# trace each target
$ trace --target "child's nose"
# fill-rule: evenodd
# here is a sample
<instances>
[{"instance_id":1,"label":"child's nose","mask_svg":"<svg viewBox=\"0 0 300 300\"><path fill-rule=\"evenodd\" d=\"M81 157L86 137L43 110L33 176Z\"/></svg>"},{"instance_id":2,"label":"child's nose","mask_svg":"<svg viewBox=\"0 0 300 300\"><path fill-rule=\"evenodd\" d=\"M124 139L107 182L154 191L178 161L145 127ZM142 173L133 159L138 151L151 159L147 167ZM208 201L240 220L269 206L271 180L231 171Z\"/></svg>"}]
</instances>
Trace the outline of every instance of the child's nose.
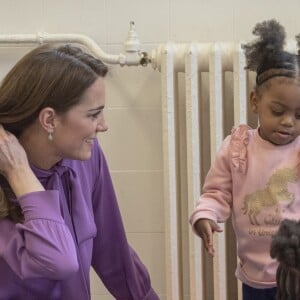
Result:
<instances>
[{"instance_id":1,"label":"child's nose","mask_svg":"<svg viewBox=\"0 0 300 300\"><path fill-rule=\"evenodd\" d=\"M281 124L284 126L293 126L294 122L294 116L287 114L285 115L284 115L281 121Z\"/></svg>"}]
</instances>

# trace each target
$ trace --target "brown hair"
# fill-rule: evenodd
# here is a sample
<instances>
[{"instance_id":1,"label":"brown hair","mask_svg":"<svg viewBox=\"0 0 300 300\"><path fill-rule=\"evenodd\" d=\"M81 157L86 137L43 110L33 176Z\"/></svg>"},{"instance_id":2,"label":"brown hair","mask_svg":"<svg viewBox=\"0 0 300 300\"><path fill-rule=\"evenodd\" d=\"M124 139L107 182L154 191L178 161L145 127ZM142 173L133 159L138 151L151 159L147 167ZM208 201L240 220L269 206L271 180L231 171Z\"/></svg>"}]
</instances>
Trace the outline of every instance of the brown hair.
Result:
<instances>
[{"instance_id":1,"label":"brown hair","mask_svg":"<svg viewBox=\"0 0 300 300\"><path fill-rule=\"evenodd\" d=\"M65 113L73 106L79 103L82 95L86 89L92 85L98 77L105 77L108 70L106 66L98 59L74 45L54 45L46 44L32 50L21 59L10 71L4 78L0 87L0 123L7 130L14 134L18 137L22 132L26 128L36 120L41 110L45 107L51 107L58 113ZM18 205L8 200L9 197L7 192L9 189L7 181L0 177L0 218L11 217L15 222L20 221L22 216L20 208Z\"/></svg>"}]
</instances>

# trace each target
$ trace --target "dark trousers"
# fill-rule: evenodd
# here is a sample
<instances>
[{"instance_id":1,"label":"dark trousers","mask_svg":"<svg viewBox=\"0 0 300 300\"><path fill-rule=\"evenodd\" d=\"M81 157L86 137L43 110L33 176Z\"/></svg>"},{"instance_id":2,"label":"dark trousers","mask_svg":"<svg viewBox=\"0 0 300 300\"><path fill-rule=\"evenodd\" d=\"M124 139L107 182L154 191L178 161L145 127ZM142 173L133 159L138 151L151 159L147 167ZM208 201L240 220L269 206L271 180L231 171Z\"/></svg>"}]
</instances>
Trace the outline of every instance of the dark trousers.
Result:
<instances>
[{"instance_id":1,"label":"dark trousers","mask_svg":"<svg viewBox=\"0 0 300 300\"><path fill-rule=\"evenodd\" d=\"M242 284L242 286L243 300L276 300L276 293L277 289L276 287L272 288L268 288L262 289L253 288L245 284Z\"/></svg>"}]
</instances>

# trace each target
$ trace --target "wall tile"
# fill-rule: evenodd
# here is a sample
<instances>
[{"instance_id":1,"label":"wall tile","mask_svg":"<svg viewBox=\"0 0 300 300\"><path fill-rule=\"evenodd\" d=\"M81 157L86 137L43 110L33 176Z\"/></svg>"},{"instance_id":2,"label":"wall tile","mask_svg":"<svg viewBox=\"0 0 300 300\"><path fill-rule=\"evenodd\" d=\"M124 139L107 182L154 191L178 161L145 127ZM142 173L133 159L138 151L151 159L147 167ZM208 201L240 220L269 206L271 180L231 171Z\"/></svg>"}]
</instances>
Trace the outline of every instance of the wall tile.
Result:
<instances>
[{"instance_id":1,"label":"wall tile","mask_svg":"<svg viewBox=\"0 0 300 300\"><path fill-rule=\"evenodd\" d=\"M108 38L108 43L117 43L124 40L127 36L130 21L134 21L136 29L139 35L139 38L143 40L144 43L151 43L159 41L165 41L168 39L169 21L169 1L165 0L155 0L150 2L145 0L131 0L127 1L111 0L107 1L108 27L110 34ZM116 24L120 24L117 27Z\"/></svg>"},{"instance_id":2,"label":"wall tile","mask_svg":"<svg viewBox=\"0 0 300 300\"><path fill-rule=\"evenodd\" d=\"M164 232L164 208L162 172L113 172L112 177L114 184L125 227L128 233L137 233Z\"/></svg>"},{"instance_id":3,"label":"wall tile","mask_svg":"<svg viewBox=\"0 0 300 300\"><path fill-rule=\"evenodd\" d=\"M105 43L107 31L105 25L106 21L105 6L105 0L94 1L96 0L79 0L75 1L71 0L53 0L51 1L44 1L44 14L43 22L45 31L49 33L78 33L85 34L94 39L99 43Z\"/></svg>"},{"instance_id":4,"label":"wall tile","mask_svg":"<svg viewBox=\"0 0 300 300\"><path fill-rule=\"evenodd\" d=\"M107 77L107 83L106 87L107 95L107 106L110 107L152 107L161 108L160 76L159 72L154 70L149 67L146 68L142 67L126 67L110 66L110 71Z\"/></svg>"},{"instance_id":5,"label":"wall tile","mask_svg":"<svg viewBox=\"0 0 300 300\"><path fill-rule=\"evenodd\" d=\"M142 66L125 66L121 67L117 65L109 65L109 71L106 78L107 107L112 108L128 107L133 108L138 108L142 107L147 108L161 108L161 74L158 70L154 70L150 62L146 67ZM110 55L118 55L121 53L125 54L123 43L120 45L108 45L104 47L106 53ZM145 45L142 40L140 40L141 46L141 51L146 52L150 58L153 50L157 48L157 44L151 44Z\"/></svg>"},{"instance_id":6,"label":"wall tile","mask_svg":"<svg viewBox=\"0 0 300 300\"><path fill-rule=\"evenodd\" d=\"M2 79L10 70L17 62L24 55L32 49L32 47L18 47L8 46L10 47L5 47L1 48L0 46L0 79Z\"/></svg>"},{"instance_id":7,"label":"wall tile","mask_svg":"<svg viewBox=\"0 0 300 300\"><path fill-rule=\"evenodd\" d=\"M100 135L99 139L102 146L107 157L112 171L119 170L162 170L162 164L161 118L161 113L160 109L150 108L148 109L109 109L105 112L107 121L110 128L108 132Z\"/></svg>"},{"instance_id":8,"label":"wall tile","mask_svg":"<svg viewBox=\"0 0 300 300\"><path fill-rule=\"evenodd\" d=\"M90 280L91 290L92 294L99 295L107 295L109 294L107 290L100 279L96 273L92 268L90 271ZM112 297L111 299L113 299Z\"/></svg>"},{"instance_id":9,"label":"wall tile","mask_svg":"<svg viewBox=\"0 0 300 300\"><path fill-rule=\"evenodd\" d=\"M103 295L99 294L101 295L97 294L92 294L91 297L92 300L114 300L115 298L109 295Z\"/></svg>"},{"instance_id":10,"label":"wall tile","mask_svg":"<svg viewBox=\"0 0 300 300\"><path fill-rule=\"evenodd\" d=\"M133 233L129 233L128 238L129 242L133 248L138 254L144 264L145 264L149 271L153 287L157 293L161 294L165 293L165 249L164 234L160 233L144 234Z\"/></svg>"},{"instance_id":11,"label":"wall tile","mask_svg":"<svg viewBox=\"0 0 300 300\"><path fill-rule=\"evenodd\" d=\"M274 18L278 20L285 28L287 33L287 38L294 38L294 36L300 32L299 27L299 18L300 2L297 0L290 0L287 5L287 1L281 0L276 1L268 0L263 2L264 9L262 6L262 2L258 0L250 1L242 0L244 1L235 0L234 11L234 40L238 41L243 40L248 40L253 38L252 31L255 24L262 21Z\"/></svg>"},{"instance_id":12,"label":"wall tile","mask_svg":"<svg viewBox=\"0 0 300 300\"><path fill-rule=\"evenodd\" d=\"M178 42L196 41L203 42L211 42L216 40L220 40L224 41L231 40L233 29L233 0L224 1L212 0L196 1L198 0L188 0L183 3L179 0L173 0L170 9L170 40Z\"/></svg>"},{"instance_id":13,"label":"wall tile","mask_svg":"<svg viewBox=\"0 0 300 300\"><path fill-rule=\"evenodd\" d=\"M14 0L1 0L0 19L0 32L4 34L35 34L43 29L43 25L43 1L35 0L22 1Z\"/></svg>"}]
</instances>

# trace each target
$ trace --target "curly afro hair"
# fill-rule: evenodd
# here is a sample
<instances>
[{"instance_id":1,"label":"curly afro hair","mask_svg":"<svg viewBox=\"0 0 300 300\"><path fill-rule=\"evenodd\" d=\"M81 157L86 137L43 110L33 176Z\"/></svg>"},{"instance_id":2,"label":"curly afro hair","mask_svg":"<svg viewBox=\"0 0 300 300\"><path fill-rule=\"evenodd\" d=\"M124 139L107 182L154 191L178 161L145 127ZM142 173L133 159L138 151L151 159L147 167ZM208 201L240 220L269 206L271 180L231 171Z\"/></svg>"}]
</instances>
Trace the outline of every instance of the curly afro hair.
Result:
<instances>
[{"instance_id":1,"label":"curly afro hair","mask_svg":"<svg viewBox=\"0 0 300 300\"><path fill-rule=\"evenodd\" d=\"M284 27L277 21L273 19L256 24L253 30L253 34L258 37L247 44L242 45L246 59L246 69L257 72L256 82L257 86L261 85L264 82L276 76L283 76L295 78L299 76L299 58L297 54L291 53L284 50L286 39L286 33ZM300 34L296 38L298 45L300 45Z\"/></svg>"},{"instance_id":2,"label":"curly afro hair","mask_svg":"<svg viewBox=\"0 0 300 300\"><path fill-rule=\"evenodd\" d=\"M276 276L277 286L278 286L277 297L278 300L285 300L300 299L300 221L290 220L286 219L281 222L278 232L273 236L270 249L270 253L271 257L276 259L279 263Z\"/></svg>"}]
</instances>

